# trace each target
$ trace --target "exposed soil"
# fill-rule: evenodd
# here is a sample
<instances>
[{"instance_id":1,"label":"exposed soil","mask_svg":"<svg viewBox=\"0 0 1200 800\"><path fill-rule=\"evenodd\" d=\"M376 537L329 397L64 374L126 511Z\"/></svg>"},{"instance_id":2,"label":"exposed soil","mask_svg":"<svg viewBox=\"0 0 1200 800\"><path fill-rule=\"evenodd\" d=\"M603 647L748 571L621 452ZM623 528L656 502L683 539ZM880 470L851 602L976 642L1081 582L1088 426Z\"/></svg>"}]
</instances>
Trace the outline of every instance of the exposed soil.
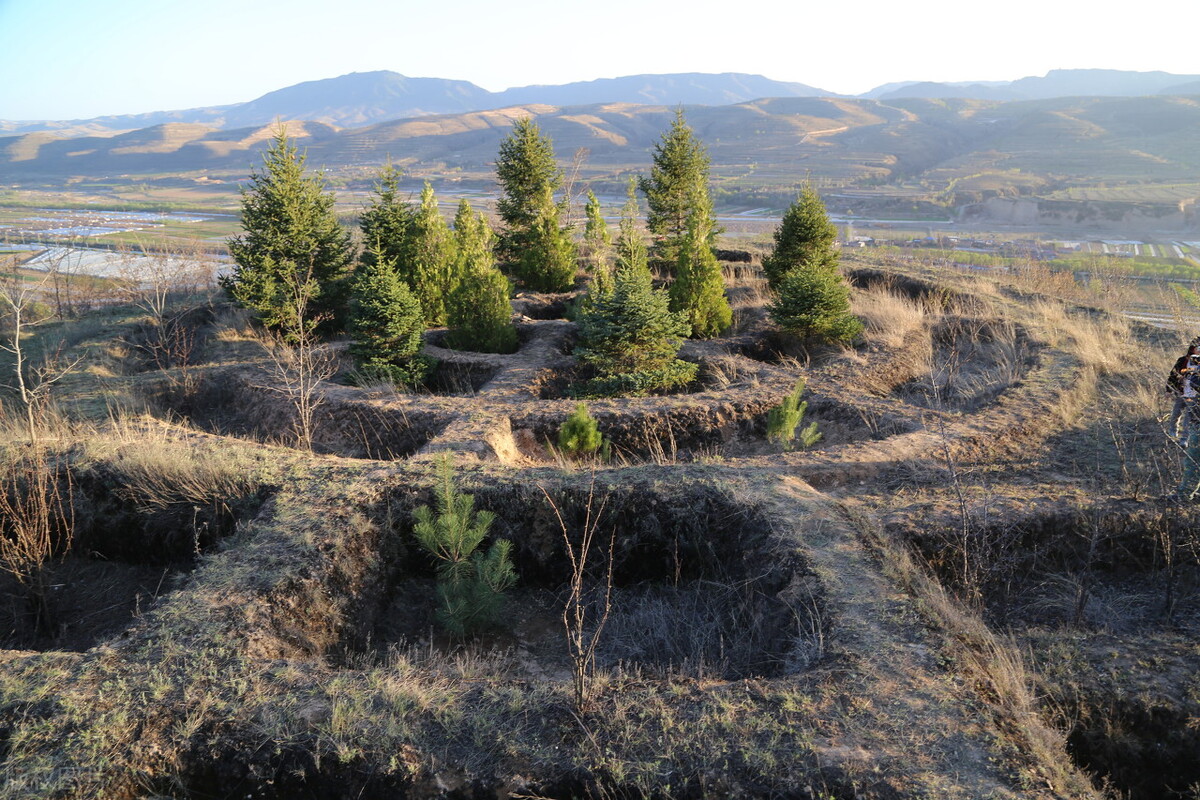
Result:
<instances>
[{"instance_id":1,"label":"exposed soil","mask_svg":"<svg viewBox=\"0 0 1200 800\"><path fill-rule=\"evenodd\" d=\"M0 648L20 650L61 650L82 652L116 636L152 607L160 597L174 589L189 566L185 564L178 567L136 564L75 557L69 557L48 567L46 578L49 592L45 607L29 601L26 591L9 575L0 575Z\"/></svg>"},{"instance_id":2,"label":"exposed soil","mask_svg":"<svg viewBox=\"0 0 1200 800\"><path fill-rule=\"evenodd\" d=\"M603 541L590 557L598 572L591 580L601 582L611 555L614 587L603 643L595 656L601 665L734 679L785 674L806 665L823 631L811 629L822 603L818 587L796 554L781 559L760 520L719 493L699 488L686 493L628 492L605 486L593 500L593 512L602 514ZM514 560L524 588L510 599L504 627L485 638L491 649L513 649L532 676L558 673L565 665L561 606L568 591L562 577L571 573L552 506L536 493L517 489L486 489L475 494L478 505L497 514L493 535L515 543ZM429 633L436 629L431 557L413 550L409 534L401 528L386 587L365 592L382 595L382 608L367 611L356 638L379 650L397 644L421 648L458 646ZM587 515L587 498L567 492L554 501L570 529L577 530ZM590 619L600 619L605 602L598 596L591 598ZM389 514L403 518L411 510L391 505ZM798 592L810 615L793 606Z\"/></svg>"},{"instance_id":3,"label":"exposed soil","mask_svg":"<svg viewBox=\"0 0 1200 800\"><path fill-rule=\"evenodd\" d=\"M1132 383L1122 364L1099 365L1032 312L1035 292L973 291L968 281L863 268L850 274L858 288L889 287L930 309L926 326L854 348L812 348L774 335L749 283L738 296L739 327L725 339L688 343L680 355L703 366L698 385L669 396L589 401L614 459L570 462L552 452L558 429L576 405L561 390L574 367L568 295L518 297L522 341L516 354L449 351L432 335L425 349L441 366L425 392L399 393L386 388L323 385L313 452L273 448L267 460L280 487L249 524L199 507L138 516L122 504L117 471L97 470L78 484L91 498L73 557L56 569L66 588L52 598L63 626L32 634L18 604L2 608L12 645L49 652L0 654L0 748L13 797L716 798L1099 798L1103 781L1137 800L1193 791L1200 580L1192 509L1161 497L1178 478L1176 454L1157 447L1155 413L1105 406L1105 398ZM436 458L451 456L457 484L494 517L488 540L509 539L518 580L493 628L459 641L438 628L434 563L413 539L413 509L432 502ZM195 387L157 393L159 406L239 448L292 441L291 407L259 362L215 359L194 369ZM565 544L602 505L601 547L586 573L592 623L600 617L610 531L613 596L584 701L577 705L561 614L571 566ZM765 440L767 415L799 382L823 437L811 450L789 451Z\"/></svg>"}]
</instances>

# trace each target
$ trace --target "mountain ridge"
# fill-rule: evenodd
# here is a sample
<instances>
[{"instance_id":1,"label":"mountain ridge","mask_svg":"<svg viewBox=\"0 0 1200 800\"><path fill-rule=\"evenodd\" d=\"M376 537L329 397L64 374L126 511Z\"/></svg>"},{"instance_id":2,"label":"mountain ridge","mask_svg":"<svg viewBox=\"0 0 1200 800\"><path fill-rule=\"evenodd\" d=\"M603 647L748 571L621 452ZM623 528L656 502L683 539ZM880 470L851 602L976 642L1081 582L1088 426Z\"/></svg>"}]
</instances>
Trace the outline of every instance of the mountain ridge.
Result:
<instances>
[{"instance_id":1,"label":"mountain ridge","mask_svg":"<svg viewBox=\"0 0 1200 800\"><path fill-rule=\"evenodd\" d=\"M223 130L265 125L277 120L309 120L343 128L364 126L395 119L489 110L534 103L564 107L612 103L632 103L642 105L730 105L770 97L847 97L802 83L778 81L749 73L686 73L642 74L555 85L533 85L490 92L468 81L434 78L413 78L383 69L300 83L267 93L246 103L128 115L103 116L88 119L13 121L0 120L0 134L20 134L47 131L69 136L101 136L168 123L202 124ZM1048 99L1067 96L1143 96L1175 92L1200 93L1200 75L1091 69L1049 71L1045 76L1003 81L972 81L966 82L904 81L883 84L856 96L863 99L960 98L1006 101Z\"/></svg>"},{"instance_id":2,"label":"mountain ridge","mask_svg":"<svg viewBox=\"0 0 1200 800\"><path fill-rule=\"evenodd\" d=\"M1200 183L1200 100L1169 96L1006 101L918 98L887 100L829 97L766 98L727 106L688 106L688 121L711 154L715 185L744 191L784 192L810 178L845 187L918 186L955 203L1053 193L1106 180L1127 185ZM565 107L531 104L457 114L429 115L346 129L312 121L286 123L290 134L307 153L309 164L350 178L373 175L389 159L416 180L431 176L484 187L494 183L494 161L499 144L516 119L530 115L553 141L560 160L585 151L580 179L620 187L627 176L645 168L655 143L674 117L674 106L608 103ZM224 130L188 123L173 122L115 135L68 138L45 131L0 138L0 169L9 183L67 180L82 176L192 175L237 180L252 170L273 133L273 125Z\"/></svg>"}]
</instances>

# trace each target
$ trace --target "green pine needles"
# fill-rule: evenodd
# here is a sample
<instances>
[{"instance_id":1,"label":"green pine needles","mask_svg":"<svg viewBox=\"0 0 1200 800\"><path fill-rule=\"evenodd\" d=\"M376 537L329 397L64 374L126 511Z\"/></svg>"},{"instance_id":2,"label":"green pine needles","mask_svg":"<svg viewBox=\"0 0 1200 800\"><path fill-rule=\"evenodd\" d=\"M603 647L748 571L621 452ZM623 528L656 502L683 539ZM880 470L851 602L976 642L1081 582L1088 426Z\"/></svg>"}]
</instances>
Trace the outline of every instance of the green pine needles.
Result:
<instances>
[{"instance_id":1,"label":"green pine needles","mask_svg":"<svg viewBox=\"0 0 1200 800\"><path fill-rule=\"evenodd\" d=\"M497 180L501 188L497 209L503 223L498 245L501 256L527 289L542 292L568 291L573 286L576 267L576 252L570 229L561 223L562 206L554 197L561 184L562 176L554 157L552 142L530 117L516 120L509 136L502 141L496 163Z\"/></svg>"},{"instance_id":2,"label":"green pine needles","mask_svg":"<svg viewBox=\"0 0 1200 800\"><path fill-rule=\"evenodd\" d=\"M460 636L492 626L496 623L503 608L504 592L516 582L516 574L510 558L511 542L498 538L486 552L478 550L495 518L493 513L485 510L475 511L473 496L459 493L454 484L454 468L449 456L445 456L437 463L438 479L435 500L436 512L427 505L414 510L414 533L418 541L437 561L438 620L451 635Z\"/></svg>"},{"instance_id":3,"label":"green pine needles","mask_svg":"<svg viewBox=\"0 0 1200 800\"><path fill-rule=\"evenodd\" d=\"M838 268L838 252L835 248L837 229L829 220L820 197L811 186L806 186L788 209L774 235L774 249L763 261L763 268L776 299L768 308L771 318L785 331L799 338L819 338L847 343L862 332L862 322L850 313L849 290Z\"/></svg>"},{"instance_id":4,"label":"green pine needles","mask_svg":"<svg viewBox=\"0 0 1200 800\"><path fill-rule=\"evenodd\" d=\"M369 381L384 380L400 385L416 385L424 379L433 365L433 360L420 354L423 333L425 329L420 303L404 282L398 277L393 261L376 250L372 259L358 268L351 286L351 300L348 328L352 340L349 349L362 375Z\"/></svg>"},{"instance_id":5,"label":"green pine needles","mask_svg":"<svg viewBox=\"0 0 1200 800\"><path fill-rule=\"evenodd\" d=\"M817 429L819 425L814 421L796 433L807 410L807 401L800 400L805 390L805 381L801 378L796 384L792 392L777 406L769 410L767 422L767 441L783 444L784 448L790 450L797 446L801 449L807 449L821 439L822 435Z\"/></svg>"},{"instance_id":6,"label":"green pine needles","mask_svg":"<svg viewBox=\"0 0 1200 800\"><path fill-rule=\"evenodd\" d=\"M591 416L585 403L579 402L572 413L559 429L558 444L560 451L572 457L590 456L598 452L605 456L609 448L598 428L597 420Z\"/></svg>"},{"instance_id":7,"label":"green pine needles","mask_svg":"<svg viewBox=\"0 0 1200 800\"><path fill-rule=\"evenodd\" d=\"M627 207L617 245L618 263L610 287L595 287L578 320L579 336L575 356L596 373L594 377L577 385L572 389L578 397L636 396L662 392L684 386L694 380L698 366L675 357L691 327L684 316L670 311L667 292L653 287L644 243L633 222L636 204Z\"/></svg>"},{"instance_id":8,"label":"green pine needles","mask_svg":"<svg viewBox=\"0 0 1200 800\"><path fill-rule=\"evenodd\" d=\"M675 279L669 289L672 310L681 313L689 321L692 338L711 338L724 332L732 324L732 311L726 298L723 274L710 242L711 218L711 205L706 195L698 199L689 214L686 229L679 244L675 267Z\"/></svg>"},{"instance_id":9,"label":"green pine needles","mask_svg":"<svg viewBox=\"0 0 1200 800\"><path fill-rule=\"evenodd\" d=\"M459 279L446 304L448 330L445 343L449 348L479 352L512 353L518 348L518 336L513 324L509 281L496 266L492 248L493 234L484 217L473 212L468 202L462 199L454 221L454 234L456 249L456 264L454 271Z\"/></svg>"},{"instance_id":10,"label":"green pine needles","mask_svg":"<svg viewBox=\"0 0 1200 800\"><path fill-rule=\"evenodd\" d=\"M250 186L241 192L242 234L227 240L234 263L233 270L220 281L237 304L253 311L265 326L277 330L295 329L303 323L295 318L297 295L303 292L308 299L306 313L325 327L336 326L344 309L344 285L353 255L349 232L341 227L333 208L335 199L320 174L306 174L305 159L288 137L282 126L263 156L263 170L250 176Z\"/></svg>"},{"instance_id":11,"label":"green pine needles","mask_svg":"<svg viewBox=\"0 0 1200 800\"><path fill-rule=\"evenodd\" d=\"M863 326L860 320L850 313L849 289L838 270L802 267L792 271L781 280L776 301L768 305L768 311L772 319L785 331L799 338L817 337L835 341L849 342L861 333Z\"/></svg>"}]
</instances>

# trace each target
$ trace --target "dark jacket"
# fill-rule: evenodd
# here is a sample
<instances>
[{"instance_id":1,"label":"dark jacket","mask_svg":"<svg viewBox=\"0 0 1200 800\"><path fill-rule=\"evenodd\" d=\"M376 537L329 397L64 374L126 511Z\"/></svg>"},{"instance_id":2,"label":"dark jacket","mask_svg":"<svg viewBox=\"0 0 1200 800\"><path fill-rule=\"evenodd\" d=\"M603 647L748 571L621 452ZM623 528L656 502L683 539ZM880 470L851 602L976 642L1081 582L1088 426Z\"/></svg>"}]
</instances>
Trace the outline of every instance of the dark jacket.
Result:
<instances>
[{"instance_id":1,"label":"dark jacket","mask_svg":"<svg viewBox=\"0 0 1200 800\"><path fill-rule=\"evenodd\" d=\"M1183 390L1184 370L1188 361L1189 355L1184 355L1176 361L1174 366L1168 376L1166 384L1169 391L1175 394L1181 394Z\"/></svg>"}]
</instances>

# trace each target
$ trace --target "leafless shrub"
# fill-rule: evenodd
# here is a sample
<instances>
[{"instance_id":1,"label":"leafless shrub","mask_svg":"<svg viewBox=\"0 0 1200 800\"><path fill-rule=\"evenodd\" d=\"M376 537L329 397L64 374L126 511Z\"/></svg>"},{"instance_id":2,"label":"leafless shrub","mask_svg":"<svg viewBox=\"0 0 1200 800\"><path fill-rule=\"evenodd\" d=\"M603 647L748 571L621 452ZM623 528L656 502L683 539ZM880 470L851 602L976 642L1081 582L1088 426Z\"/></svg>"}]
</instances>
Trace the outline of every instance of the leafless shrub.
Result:
<instances>
[{"instance_id":1,"label":"leafless shrub","mask_svg":"<svg viewBox=\"0 0 1200 800\"><path fill-rule=\"evenodd\" d=\"M119 277L123 298L147 314L147 323L136 344L155 368L162 370L170 381L187 384L190 378L188 368L193 362L199 339L194 314L190 313L196 306L180 304L204 294L199 304L211 301L211 294L215 286L215 264L197 248L180 248L169 252L127 251L123 254ZM180 367L178 377L172 370Z\"/></svg>"},{"instance_id":2,"label":"leafless shrub","mask_svg":"<svg viewBox=\"0 0 1200 800\"><path fill-rule=\"evenodd\" d=\"M53 276L52 271L40 280L27 282L16 272L0 280L0 306L6 313L10 335L6 344L0 344L0 348L12 356L12 381L4 386L15 394L23 410L30 442L36 444L39 424L48 406L52 387L76 368L81 362L81 357L70 359L64 358L62 343L54 352L31 353L25 340L30 328L49 317L38 298L43 296Z\"/></svg>"},{"instance_id":3,"label":"leafless shrub","mask_svg":"<svg viewBox=\"0 0 1200 800\"><path fill-rule=\"evenodd\" d=\"M573 695L576 708L581 712L587 707L595 668L595 656L600 637L610 616L613 582L615 526L610 534L601 587L597 593L585 586L588 576L588 560L592 556L597 532L603 518L608 497L597 500L595 493L595 476L593 472L585 508L585 519L578 538L574 539L556 503L544 487L538 486L553 510L560 527L571 570L568 580L567 595L563 605L562 616L568 652L572 666ZM599 594L594 606L599 618L589 619L589 613L593 608L592 594Z\"/></svg>"},{"instance_id":4,"label":"leafless shrub","mask_svg":"<svg viewBox=\"0 0 1200 800\"><path fill-rule=\"evenodd\" d=\"M288 294L286 320L279 330L269 329L263 333L263 344L270 361L268 371L272 380L260 387L285 396L294 409L293 430L298 446L308 450L312 449L317 411L323 401L320 385L338 373L339 355L321 342L316 329L325 318L309 313L309 306L317 290L317 283L311 276L311 265L308 276L292 275L284 289Z\"/></svg>"},{"instance_id":5,"label":"leafless shrub","mask_svg":"<svg viewBox=\"0 0 1200 800\"><path fill-rule=\"evenodd\" d=\"M5 452L0 471L0 568L11 575L23 589L35 619L35 629L42 634L52 632L53 624L48 600L47 567L55 560L60 559L70 551L73 530L72 487L69 472L54 461L45 449L32 444L28 449L15 449Z\"/></svg>"}]
</instances>

